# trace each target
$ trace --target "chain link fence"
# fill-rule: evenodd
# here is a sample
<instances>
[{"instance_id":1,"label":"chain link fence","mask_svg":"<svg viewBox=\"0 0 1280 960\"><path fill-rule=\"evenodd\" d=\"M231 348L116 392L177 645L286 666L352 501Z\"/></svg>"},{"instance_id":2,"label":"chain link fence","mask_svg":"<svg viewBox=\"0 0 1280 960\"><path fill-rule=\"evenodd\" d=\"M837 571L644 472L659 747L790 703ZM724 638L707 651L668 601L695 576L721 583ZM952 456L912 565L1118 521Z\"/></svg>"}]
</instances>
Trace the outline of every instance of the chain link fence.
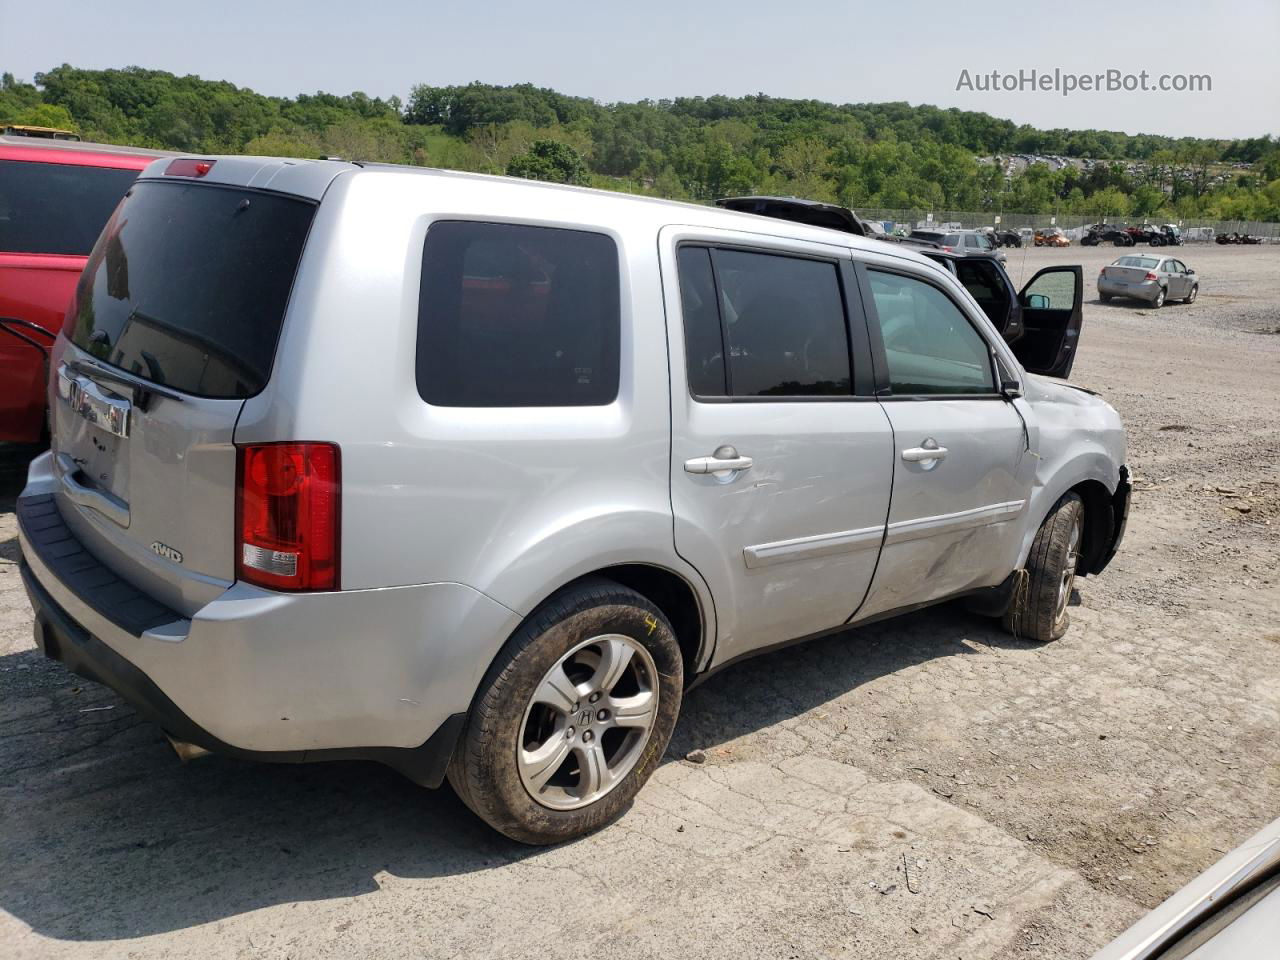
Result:
<instances>
[{"instance_id":1,"label":"chain link fence","mask_svg":"<svg viewBox=\"0 0 1280 960\"><path fill-rule=\"evenodd\" d=\"M997 226L1006 230L1034 229L1058 226L1074 241L1078 241L1087 226L1097 222L1099 218L1082 216L915 209L896 209L857 207L857 213L862 219L884 222L887 229L901 228L968 229ZM1262 237L1271 243L1280 243L1280 224L1256 221L1230 221L1199 219L1163 221L1158 218L1147 222L1174 222L1179 226L1186 242L1213 242L1217 235L1234 233ZM1126 220L1113 217L1107 220L1118 224L1141 223L1141 218Z\"/></svg>"}]
</instances>

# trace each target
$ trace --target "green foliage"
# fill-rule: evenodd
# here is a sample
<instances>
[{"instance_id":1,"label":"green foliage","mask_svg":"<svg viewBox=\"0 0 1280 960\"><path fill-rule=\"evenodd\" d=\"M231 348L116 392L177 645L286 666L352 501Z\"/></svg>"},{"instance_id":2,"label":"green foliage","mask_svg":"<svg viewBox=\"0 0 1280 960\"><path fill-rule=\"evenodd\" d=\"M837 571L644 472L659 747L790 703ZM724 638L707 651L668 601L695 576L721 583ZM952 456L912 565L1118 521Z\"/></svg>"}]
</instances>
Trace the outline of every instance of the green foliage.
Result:
<instances>
[{"instance_id":1,"label":"green foliage","mask_svg":"<svg viewBox=\"0 0 1280 960\"><path fill-rule=\"evenodd\" d=\"M506 175L551 182L585 185L589 178L589 171L582 157L569 145L555 140L541 139L533 142L526 152L512 158L506 166Z\"/></svg>"},{"instance_id":2,"label":"green foliage","mask_svg":"<svg viewBox=\"0 0 1280 960\"><path fill-rule=\"evenodd\" d=\"M475 83L447 87L414 86L407 101L319 92L290 98L268 97L231 84L134 67L115 70L83 70L64 64L25 83L0 75L0 122L70 127L89 139L206 153L247 153L304 157L327 155L537 177L698 201L745 193L791 194L863 207L958 209L1121 217L1231 217L1280 220L1280 140L1270 136L1232 142L1099 131L1040 130L980 113L901 103L839 105L812 100L719 96L605 104L526 84L504 87ZM976 159L1020 153L1101 159L1088 169L1035 166L1008 180L999 165Z\"/></svg>"}]
</instances>

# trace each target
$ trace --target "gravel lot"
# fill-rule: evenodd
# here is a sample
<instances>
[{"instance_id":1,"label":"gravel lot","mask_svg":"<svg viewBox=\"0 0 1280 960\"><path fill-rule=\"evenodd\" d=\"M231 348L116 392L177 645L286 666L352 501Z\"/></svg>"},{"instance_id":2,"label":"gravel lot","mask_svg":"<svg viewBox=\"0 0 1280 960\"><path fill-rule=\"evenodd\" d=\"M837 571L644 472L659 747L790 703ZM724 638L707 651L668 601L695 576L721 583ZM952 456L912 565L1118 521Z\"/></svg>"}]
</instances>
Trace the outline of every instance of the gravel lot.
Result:
<instances>
[{"instance_id":1,"label":"gravel lot","mask_svg":"<svg viewBox=\"0 0 1280 960\"><path fill-rule=\"evenodd\" d=\"M212 757L181 767L160 735L112 694L42 659L31 645L30 611L19 584L13 503L21 467L10 453L0 478L0 941L9 957L547 956L586 952L615 957L1084 957L1280 812L1280 429L1280 248L1206 247L1178 252L1201 275L1200 301L1159 310L1094 300L1093 279L1114 248L1010 251L1015 281L1050 262L1084 262L1089 305L1074 380L1103 393L1125 416L1137 489L1126 545L1105 575L1081 582L1068 637L1039 648L949 605L761 658L724 672L690 695L667 761L619 825L578 843L537 851L510 844L477 823L448 791L422 792L376 765L263 766ZM706 762L681 759L698 748Z\"/></svg>"}]
</instances>

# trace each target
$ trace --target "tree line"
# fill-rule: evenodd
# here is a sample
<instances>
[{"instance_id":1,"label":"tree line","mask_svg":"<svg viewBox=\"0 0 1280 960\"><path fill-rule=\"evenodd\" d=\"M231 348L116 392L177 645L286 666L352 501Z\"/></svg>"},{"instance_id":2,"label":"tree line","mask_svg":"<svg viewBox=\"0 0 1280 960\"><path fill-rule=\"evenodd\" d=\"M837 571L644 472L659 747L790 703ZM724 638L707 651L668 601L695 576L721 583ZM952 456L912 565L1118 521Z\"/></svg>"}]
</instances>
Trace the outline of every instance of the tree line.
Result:
<instances>
[{"instance_id":1,"label":"tree line","mask_svg":"<svg viewBox=\"0 0 1280 960\"><path fill-rule=\"evenodd\" d=\"M797 195L851 206L1054 213L1090 216L1280 220L1280 139L1204 140L1100 131L1042 130L978 112L894 103L838 105L815 100L714 96L606 104L529 85L414 86L407 99L321 93L272 98L229 83L138 68L87 71L65 64L22 83L8 73L0 77L0 121L70 128L88 139L201 153L239 153L306 157L329 156L526 176L698 201L745 193ZM1089 169L1034 164L1008 178L1001 164L977 159L1019 154L1091 158Z\"/></svg>"}]
</instances>

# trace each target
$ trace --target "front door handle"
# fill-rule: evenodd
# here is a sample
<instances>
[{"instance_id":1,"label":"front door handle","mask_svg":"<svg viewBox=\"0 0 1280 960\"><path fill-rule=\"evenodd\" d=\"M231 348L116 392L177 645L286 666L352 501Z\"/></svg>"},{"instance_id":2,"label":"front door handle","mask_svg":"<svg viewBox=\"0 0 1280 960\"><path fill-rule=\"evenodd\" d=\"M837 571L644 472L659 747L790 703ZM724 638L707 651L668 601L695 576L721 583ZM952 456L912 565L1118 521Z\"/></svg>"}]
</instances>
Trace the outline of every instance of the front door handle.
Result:
<instances>
[{"instance_id":1,"label":"front door handle","mask_svg":"<svg viewBox=\"0 0 1280 960\"><path fill-rule=\"evenodd\" d=\"M940 461L946 458L948 452L947 448L939 446L933 438L927 438L920 447L904 449L901 454L902 459L907 462L913 462L920 463L924 469L931 469Z\"/></svg>"},{"instance_id":2,"label":"front door handle","mask_svg":"<svg viewBox=\"0 0 1280 960\"><path fill-rule=\"evenodd\" d=\"M754 465L752 458L739 455L735 448L729 445L725 445L718 448L712 456L695 458L684 461L684 471L693 474L711 474L720 479L731 479L737 472L749 469Z\"/></svg>"}]
</instances>

